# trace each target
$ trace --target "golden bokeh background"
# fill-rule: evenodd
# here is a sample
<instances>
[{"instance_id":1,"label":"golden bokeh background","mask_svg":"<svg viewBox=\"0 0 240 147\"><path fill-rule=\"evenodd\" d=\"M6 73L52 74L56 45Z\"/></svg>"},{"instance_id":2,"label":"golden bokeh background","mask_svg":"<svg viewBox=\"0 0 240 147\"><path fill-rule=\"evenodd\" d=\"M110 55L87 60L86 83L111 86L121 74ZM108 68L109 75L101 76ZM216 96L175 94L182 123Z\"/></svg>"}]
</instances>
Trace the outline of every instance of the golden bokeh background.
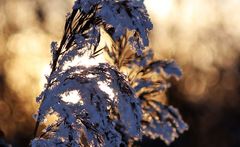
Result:
<instances>
[{"instance_id":1,"label":"golden bokeh background","mask_svg":"<svg viewBox=\"0 0 240 147\"><path fill-rule=\"evenodd\" d=\"M169 99L169 103L179 108L184 118L190 125L190 130L174 143L170 146L204 146L208 147L216 146L220 147L231 146L236 146L240 144L240 111L238 107L240 106L240 17L239 0L170 0L145 0L146 5L154 25L154 29L150 34L151 47L155 49L156 55L160 58L175 59L184 71L184 78L178 82L174 81L172 87L168 93ZM59 41L62 36L66 13L70 11L74 0L61 1L59 0L0 0L0 130L4 135L6 140L14 146L27 146L33 134L34 121L31 116L38 109L34 99L40 92L43 87L44 81L44 75L48 70L48 65L51 59L50 50L50 42L54 40ZM158 141L152 142L148 141L145 146L150 145L163 144Z\"/></svg>"}]
</instances>

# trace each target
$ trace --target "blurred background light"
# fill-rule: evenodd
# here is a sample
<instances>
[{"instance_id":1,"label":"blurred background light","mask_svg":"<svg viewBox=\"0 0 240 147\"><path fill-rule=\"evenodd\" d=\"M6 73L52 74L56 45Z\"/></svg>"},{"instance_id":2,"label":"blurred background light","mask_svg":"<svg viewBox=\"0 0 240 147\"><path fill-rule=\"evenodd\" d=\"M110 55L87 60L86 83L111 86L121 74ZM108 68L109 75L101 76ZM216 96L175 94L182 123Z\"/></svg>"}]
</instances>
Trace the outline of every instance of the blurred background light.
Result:
<instances>
[{"instance_id":1,"label":"blurred background light","mask_svg":"<svg viewBox=\"0 0 240 147\"><path fill-rule=\"evenodd\" d=\"M216 146L220 147L231 146L238 146L240 143L240 130L238 126L240 122L240 44L240 14L240 0L193 0L144 0L155 28L150 34L151 46L155 51L158 58L167 59L174 58L184 71L184 78L179 82L173 81L173 85L168 93L169 103L179 108L184 118L190 125L190 130L182 136L174 143L170 146L200 147L204 146L209 147ZM62 1L56 0L40 0L36 1L28 0L1 0L0 3L0 112L0 129L5 135L6 140L14 146L27 146L32 136L34 121L31 116L38 109L34 99L40 92L43 87L44 79L44 75L49 72L49 63L51 58L50 51L50 43L54 40L59 41L62 36L66 13L72 9L73 0ZM160 141L153 142L157 147L160 144L164 146ZM145 144L150 144L151 140Z\"/></svg>"}]
</instances>

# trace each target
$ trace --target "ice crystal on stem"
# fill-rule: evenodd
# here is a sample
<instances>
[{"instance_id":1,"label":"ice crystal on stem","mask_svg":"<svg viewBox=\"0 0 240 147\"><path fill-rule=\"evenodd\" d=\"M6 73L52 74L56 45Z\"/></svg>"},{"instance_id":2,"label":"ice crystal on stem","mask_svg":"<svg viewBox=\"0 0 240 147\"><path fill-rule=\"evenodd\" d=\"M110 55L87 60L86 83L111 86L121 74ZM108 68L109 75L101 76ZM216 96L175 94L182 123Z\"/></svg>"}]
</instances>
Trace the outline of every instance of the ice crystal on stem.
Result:
<instances>
[{"instance_id":1,"label":"ice crystal on stem","mask_svg":"<svg viewBox=\"0 0 240 147\"><path fill-rule=\"evenodd\" d=\"M76 0L71 13L67 17L63 36L59 46L55 41L51 45L52 60L51 63L51 72L47 78L47 83L44 90L37 99L40 104L36 119L35 137L37 134L39 124L44 122L47 116L57 115L56 121L46 127L39 136L32 140L31 146L118 146L122 145L126 146L140 139L144 135L154 139L159 137L168 144L172 142L178 135L186 130L187 126L183 121L177 109L163 104L155 98L160 98L160 93L164 93L170 85L167 81L170 77L180 78L181 71L174 61L169 61L155 60L152 49L145 49L148 45L148 33L152 28L152 24L142 1L132 0ZM107 38L111 42L102 47L101 46Z\"/></svg>"}]
</instances>

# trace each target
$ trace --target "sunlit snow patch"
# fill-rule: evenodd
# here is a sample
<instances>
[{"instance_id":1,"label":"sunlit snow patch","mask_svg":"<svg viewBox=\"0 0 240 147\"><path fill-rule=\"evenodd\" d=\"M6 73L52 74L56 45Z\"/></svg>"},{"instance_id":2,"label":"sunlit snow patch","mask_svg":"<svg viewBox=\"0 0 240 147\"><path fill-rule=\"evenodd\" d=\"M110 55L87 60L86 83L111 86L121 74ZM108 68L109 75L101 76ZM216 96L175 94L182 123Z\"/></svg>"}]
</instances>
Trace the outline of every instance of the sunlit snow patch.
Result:
<instances>
[{"instance_id":1,"label":"sunlit snow patch","mask_svg":"<svg viewBox=\"0 0 240 147\"><path fill-rule=\"evenodd\" d=\"M74 91L66 92L60 96L62 97L61 100L65 102L75 104L80 103L82 106L83 102L82 99L78 91L76 90L72 90Z\"/></svg>"},{"instance_id":2,"label":"sunlit snow patch","mask_svg":"<svg viewBox=\"0 0 240 147\"><path fill-rule=\"evenodd\" d=\"M114 94L113 89L108 86L107 82L100 81L96 82L98 83L100 89L108 94L110 99L113 100L114 96Z\"/></svg>"}]
</instances>

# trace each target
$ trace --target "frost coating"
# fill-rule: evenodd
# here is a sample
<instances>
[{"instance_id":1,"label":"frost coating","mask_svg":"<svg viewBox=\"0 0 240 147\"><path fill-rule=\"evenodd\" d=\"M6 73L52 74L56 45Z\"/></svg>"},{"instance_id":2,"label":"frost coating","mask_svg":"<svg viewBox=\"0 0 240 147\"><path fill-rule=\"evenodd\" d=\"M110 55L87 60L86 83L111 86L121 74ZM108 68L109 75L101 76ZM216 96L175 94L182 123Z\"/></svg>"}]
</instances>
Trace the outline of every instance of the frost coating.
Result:
<instances>
[{"instance_id":1,"label":"frost coating","mask_svg":"<svg viewBox=\"0 0 240 147\"><path fill-rule=\"evenodd\" d=\"M100 21L104 27L105 30L112 36L115 41L119 39L125 34L127 30L133 31L133 35L129 38L129 42L131 43L133 49L137 50L137 54L141 55L143 49L149 44L148 35L148 31L152 29L152 24L150 20L145 7L143 3L143 1L131 0L87 0L89 1L83 0L77 0L74 5L72 9L82 11L82 13L87 13L91 12L92 9L96 9L96 14L94 17Z\"/></svg>"},{"instance_id":2,"label":"frost coating","mask_svg":"<svg viewBox=\"0 0 240 147\"><path fill-rule=\"evenodd\" d=\"M153 28L145 8L143 1L131 0L76 0L72 11L67 17L64 29L64 34L60 43L54 42L51 45L52 60L51 65L52 70L47 79L47 83L44 90L36 100L41 104L36 118L37 122L36 125L35 134L36 136L39 124L45 122L47 116L57 115L57 120L43 130L40 136L32 140L31 146L111 146L130 145L135 141L141 140L142 134L153 139L160 138L168 144L170 143L189 127L183 121L177 109L163 104L159 100L163 94L170 86L168 79L172 77L178 79L182 76L182 72L174 61L155 59L152 50L148 48L148 31ZM103 42L107 38L109 42ZM105 43L105 47L100 45Z\"/></svg>"},{"instance_id":3,"label":"frost coating","mask_svg":"<svg viewBox=\"0 0 240 147\"><path fill-rule=\"evenodd\" d=\"M42 139L33 141L33 144L44 144L48 145L53 144L77 146L85 143L79 139L84 136L89 146L119 146L122 142L123 137L127 137L127 139L139 137L140 129L141 110L138 99L136 98L132 89L124 79L124 76L112 67L106 64L99 64L98 66L94 66L87 68L83 66L72 67L63 73L56 75L55 80L58 81L42 93L40 97L46 96L39 110L41 112L38 117L42 120L44 120L44 116L52 112L57 112L59 119L54 123L50 129L47 129L50 133L46 134L51 138L44 140ZM77 103L73 103L62 100L62 95L67 92L71 93L73 90L76 95L76 90L81 100ZM112 98L98 86L98 81L104 81L113 89L114 97ZM93 77L89 78L88 75L96 75Z\"/></svg>"},{"instance_id":4,"label":"frost coating","mask_svg":"<svg viewBox=\"0 0 240 147\"><path fill-rule=\"evenodd\" d=\"M180 134L187 130L188 128L187 124L183 121L177 109L172 106L166 106L158 102L153 100L148 100L150 101L145 101L141 102L143 110L142 127L144 135L145 135L153 139L160 138L168 145L172 142L177 138L178 138Z\"/></svg>"},{"instance_id":5,"label":"frost coating","mask_svg":"<svg viewBox=\"0 0 240 147\"><path fill-rule=\"evenodd\" d=\"M159 100L163 94L170 86L168 79L173 78L177 79L181 78L182 74L181 70L175 62L171 60L160 60L154 59L154 55L152 49L148 49L144 51L142 56L137 56L135 52L130 52L128 43L125 43L126 38L122 38L117 44L116 47L109 49L108 53L111 58L112 62L117 65L120 71L124 72L128 75L128 79L134 89L136 94L140 101L142 112L141 127L143 135L144 135L152 139L160 138L162 140L167 144L172 143L181 134L188 129L188 125L183 121L181 116L177 109L172 106L168 106L160 102ZM118 50L118 48L122 48L125 50ZM124 61L127 57L128 61ZM122 58L124 55L126 58Z\"/></svg>"}]
</instances>

